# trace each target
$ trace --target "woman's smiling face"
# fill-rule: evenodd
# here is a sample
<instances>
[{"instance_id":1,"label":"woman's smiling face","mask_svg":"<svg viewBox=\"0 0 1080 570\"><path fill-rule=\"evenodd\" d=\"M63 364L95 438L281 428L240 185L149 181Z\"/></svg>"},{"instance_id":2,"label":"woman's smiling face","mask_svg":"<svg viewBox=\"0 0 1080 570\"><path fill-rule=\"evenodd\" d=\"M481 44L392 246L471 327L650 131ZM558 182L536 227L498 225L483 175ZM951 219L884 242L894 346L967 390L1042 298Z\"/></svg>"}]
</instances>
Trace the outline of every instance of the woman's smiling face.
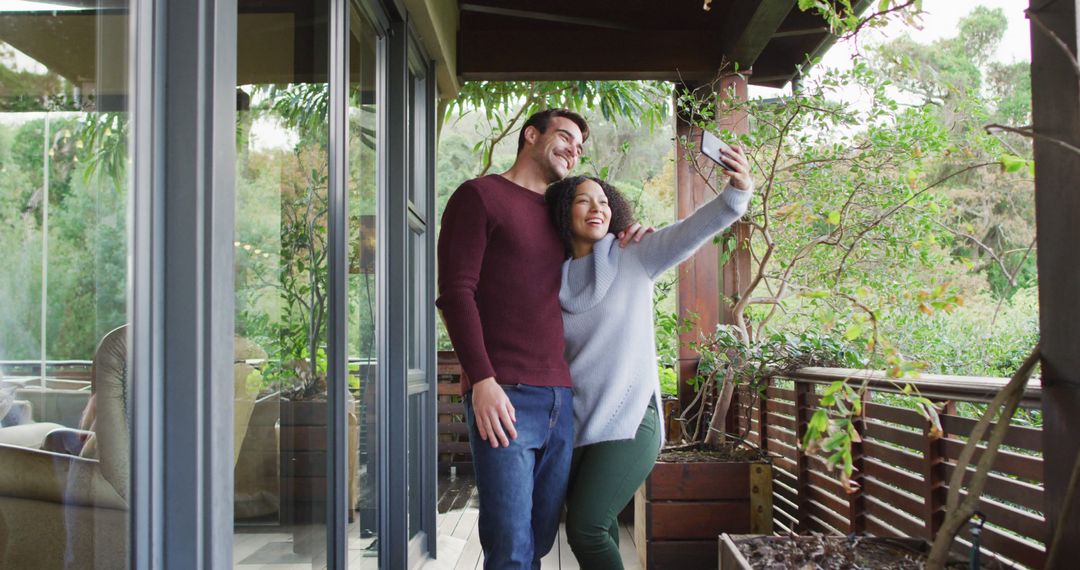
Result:
<instances>
[{"instance_id":1,"label":"woman's smiling face","mask_svg":"<svg viewBox=\"0 0 1080 570\"><path fill-rule=\"evenodd\" d=\"M611 219L611 210L607 196L599 184L591 180L584 180L575 190L571 208L571 233L574 238L591 244L603 238L608 232Z\"/></svg>"}]
</instances>

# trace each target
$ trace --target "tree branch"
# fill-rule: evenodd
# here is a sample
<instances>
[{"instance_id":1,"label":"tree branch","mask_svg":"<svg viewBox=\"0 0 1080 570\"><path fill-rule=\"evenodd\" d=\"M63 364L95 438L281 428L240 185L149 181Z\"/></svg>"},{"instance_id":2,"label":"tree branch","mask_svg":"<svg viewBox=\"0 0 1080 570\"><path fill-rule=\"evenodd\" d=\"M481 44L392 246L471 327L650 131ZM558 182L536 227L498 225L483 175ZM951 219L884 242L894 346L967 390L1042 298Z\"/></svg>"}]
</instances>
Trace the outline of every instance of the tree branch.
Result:
<instances>
[{"instance_id":1,"label":"tree branch","mask_svg":"<svg viewBox=\"0 0 1080 570\"><path fill-rule=\"evenodd\" d=\"M910 0L902 4L897 5L887 9L873 13L861 19L855 27L841 37L847 39L857 36L861 29L876 19L883 18L894 12L895 13L906 9L916 4L916 0Z\"/></svg>"},{"instance_id":2,"label":"tree branch","mask_svg":"<svg viewBox=\"0 0 1080 570\"><path fill-rule=\"evenodd\" d=\"M1010 286L1015 287L1016 285L1015 274L1009 272L1003 259L991 248L974 236L955 230L935 220L934 223L956 236L964 238L971 241L993 258L997 263L1002 271L1008 279Z\"/></svg>"},{"instance_id":3,"label":"tree branch","mask_svg":"<svg viewBox=\"0 0 1080 570\"><path fill-rule=\"evenodd\" d=\"M858 234L847 248L841 260L836 272L836 277L838 282L847 260L859 241L872 230L916 198L936 187L955 177L970 171L987 166L995 165L999 162L985 162L968 166L939 179L933 183L914 193L904 201L890 208L875 220L869 224Z\"/></svg>"},{"instance_id":4,"label":"tree branch","mask_svg":"<svg viewBox=\"0 0 1080 570\"><path fill-rule=\"evenodd\" d=\"M1060 139L1035 132L1031 127L1013 127L1006 125L992 123L984 126L984 128L988 134L996 134L1001 131L1013 133L1038 140L1043 140L1060 146L1076 154L1080 154L1080 148Z\"/></svg>"},{"instance_id":5,"label":"tree branch","mask_svg":"<svg viewBox=\"0 0 1080 570\"><path fill-rule=\"evenodd\" d=\"M485 176L492 165L494 148L500 142L511 132L524 113L526 109L530 108L535 97L535 89L536 85L535 82L530 85L530 92L522 105L514 116L508 122L504 124L502 131L494 137L490 137L484 156L483 168L477 177Z\"/></svg>"}]
</instances>

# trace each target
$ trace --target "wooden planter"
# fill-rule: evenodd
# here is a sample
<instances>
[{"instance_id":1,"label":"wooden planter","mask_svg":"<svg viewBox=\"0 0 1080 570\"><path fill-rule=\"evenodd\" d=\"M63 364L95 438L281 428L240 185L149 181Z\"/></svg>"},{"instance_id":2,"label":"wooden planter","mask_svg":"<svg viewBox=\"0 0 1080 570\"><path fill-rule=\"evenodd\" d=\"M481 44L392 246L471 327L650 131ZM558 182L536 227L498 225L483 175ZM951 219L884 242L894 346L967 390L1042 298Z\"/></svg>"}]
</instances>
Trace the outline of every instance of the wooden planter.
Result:
<instances>
[{"instance_id":1,"label":"wooden planter","mask_svg":"<svg viewBox=\"0 0 1080 570\"><path fill-rule=\"evenodd\" d=\"M751 570L755 569L738 548L738 543L744 539L753 538L758 540L775 541L780 542L785 541L796 540L800 537L786 537L774 536L762 537L758 535L729 535L725 533L720 536L718 550L719 570ZM875 542L886 544L891 548L897 548L904 549L912 553L928 554L929 546L927 542L921 539L886 537L860 537L860 545ZM956 556L950 556L949 566L966 567L966 560Z\"/></svg>"},{"instance_id":2,"label":"wooden planter","mask_svg":"<svg viewBox=\"0 0 1080 570\"><path fill-rule=\"evenodd\" d=\"M327 405L325 401L294 401L282 400L280 404L280 522L284 525L325 524L326 510L325 500L327 485L326 469L327 461Z\"/></svg>"},{"instance_id":3,"label":"wooden planter","mask_svg":"<svg viewBox=\"0 0 1080 570\"><path fill-rule=\"evenodd\" d=\"M718 536L724 533L751 534L772 534L772 465L766 462L724 462L674 463L658 462L649 477L636 493L634 502L635 542L642 565L646 568L715 569L718 563Z\"/></svg>"}]
</instances>

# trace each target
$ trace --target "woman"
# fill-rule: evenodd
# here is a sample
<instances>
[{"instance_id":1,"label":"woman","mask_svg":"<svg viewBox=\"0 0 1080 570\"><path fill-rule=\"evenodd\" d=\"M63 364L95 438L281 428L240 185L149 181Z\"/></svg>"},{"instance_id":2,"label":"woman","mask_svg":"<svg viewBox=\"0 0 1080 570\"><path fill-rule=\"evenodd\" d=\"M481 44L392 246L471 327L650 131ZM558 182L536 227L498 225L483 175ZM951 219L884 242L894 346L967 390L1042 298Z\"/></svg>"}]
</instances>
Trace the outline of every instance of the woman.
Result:
<instances>
[{"instance_id":1,"label":"woman","mask_svg":"<svg viewBox=\"0 0 1080 570\"><path fill-rule=\"evenodd\" d=\"M618 546L617 514L628 502L651 470L663 440L663 427L658 415L660 397L652 316L652 283L666 270L691 256L698 248L745 213L752 189L748 163L741 149L734 147L724 155L730 182L721 194L685 219L645 236L640 242L624 249L617 246L615 236L632 223L632 209L616 189L596 178L577 176L555 183L545 192L549 211L566 250L560 295L566 342L566 355L574 387L575 449L571 468L566 528L568 541L583 569L623 568Z\"/></svg>"}]
</instances>

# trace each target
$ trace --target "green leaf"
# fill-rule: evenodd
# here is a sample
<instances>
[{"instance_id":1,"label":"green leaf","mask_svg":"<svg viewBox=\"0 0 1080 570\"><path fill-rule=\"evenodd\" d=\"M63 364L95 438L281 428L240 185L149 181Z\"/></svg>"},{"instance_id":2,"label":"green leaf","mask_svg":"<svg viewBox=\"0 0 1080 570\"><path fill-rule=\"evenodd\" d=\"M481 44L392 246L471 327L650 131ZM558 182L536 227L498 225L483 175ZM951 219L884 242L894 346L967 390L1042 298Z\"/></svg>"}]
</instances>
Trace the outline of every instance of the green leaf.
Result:
<instances>
[{"instance_id":1,"label":"green leaf","mask_svg":"<svg viewBox=\"0 0 1080 570\"><path fill-rule=\"evenodd\" d=\"M833 211L828 212L827 216L827 220L830 225L839 225L841 219L841 215L839 211Z\"/></svg>"},{"instance_id":2,"label":"green leaf","mask_svg":"<svg viewBox=\"0 0 1080 570\"><path fill-rule=\"evenodd\" d=\"M1021 157L1006 153L1001 156L1000 161L1005 172L1011 173L1015 173L1028 166L1029 161Z\"/></svg>"}]
</instances>

